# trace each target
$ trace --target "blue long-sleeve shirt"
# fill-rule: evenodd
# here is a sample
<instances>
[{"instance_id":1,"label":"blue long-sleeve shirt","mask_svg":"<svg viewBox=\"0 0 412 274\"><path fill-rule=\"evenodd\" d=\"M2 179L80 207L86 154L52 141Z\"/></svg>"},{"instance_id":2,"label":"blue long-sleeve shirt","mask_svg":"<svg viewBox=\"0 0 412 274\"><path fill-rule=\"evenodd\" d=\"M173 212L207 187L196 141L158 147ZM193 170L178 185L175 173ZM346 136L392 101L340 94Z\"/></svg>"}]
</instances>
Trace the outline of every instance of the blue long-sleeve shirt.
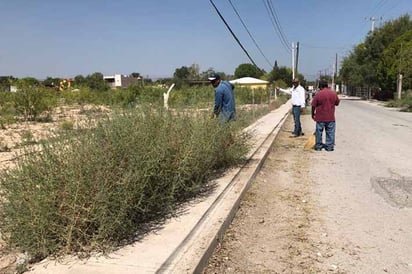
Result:
<instances>
[{"instance_id":1,"label":"blue long-sleeve shirt","mask_svg":"<svg viewBox=\"0 0 412 274\"><path fill-rule=\"evenodd\" d=\"M236 112L234 95L233 90L233 85L227 81L221 80L219 84L215 89L215 101L214 108L213 112L217 115L219 115L220 119L225 122L236 119Z\"/></svg>"}]
</instances>

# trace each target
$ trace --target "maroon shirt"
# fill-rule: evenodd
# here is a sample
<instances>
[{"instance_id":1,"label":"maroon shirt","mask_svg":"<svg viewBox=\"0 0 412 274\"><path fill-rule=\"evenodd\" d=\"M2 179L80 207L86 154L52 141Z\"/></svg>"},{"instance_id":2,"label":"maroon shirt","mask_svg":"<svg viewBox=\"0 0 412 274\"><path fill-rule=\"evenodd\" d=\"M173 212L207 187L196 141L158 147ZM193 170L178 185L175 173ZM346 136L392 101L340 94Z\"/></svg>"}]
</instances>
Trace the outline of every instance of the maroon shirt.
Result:
<instances>
[{"instance_id":1,"label":"maroon shirt","mask_svg":"<svg viewBox=\"0 0 412 274\"><path fill-rule=\"evenodd\" d=\"M314 120L317 122L328 122L335 121L335 106L339 105L340 100L339 99L336 92L331 90L327 88L325 88L316 93L312 101L312 105L315 109L315 113Z\"/></svg>"}]
</instances>

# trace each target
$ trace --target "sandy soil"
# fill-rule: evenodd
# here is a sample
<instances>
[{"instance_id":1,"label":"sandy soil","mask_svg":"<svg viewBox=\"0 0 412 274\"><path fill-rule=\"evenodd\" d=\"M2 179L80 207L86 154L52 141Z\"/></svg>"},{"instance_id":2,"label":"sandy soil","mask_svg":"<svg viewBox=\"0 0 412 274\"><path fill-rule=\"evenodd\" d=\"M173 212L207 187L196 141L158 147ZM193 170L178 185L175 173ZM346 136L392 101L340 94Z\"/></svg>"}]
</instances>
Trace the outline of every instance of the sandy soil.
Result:
<instances>
[{"instance_id":1,"label":"sandy soil","mask_svg":"<svg viewBox=\"0 0 412 274\"><path fill-rule=\"evenodd\" d=\"M209 266L204 270L204 274L218 273L342 273L336 265L324 264L324 259L333 256L334 248L328 244L327 235L319 216L320 209L310 193L314 184L307 175L310 167L311 156L314 152L310 150L305 150L304 146L314 125L308 115L304 115L306 136L295 138L289 138L293 125L291 116L286 122L282 130L277 137L269 155L257 177L245 197L233 222L209 262Z\"/></svg>"},{"instance_id":2,"label":"sandy soil","mask_svg":"<svg viewBox=\"0 0 412 274\"><path fill-rule=\"evenodd\" d=\"M85 106L62 106L57 108L50 114L51 118L51 122L21 122L7 125L5 129L0 129L0 170L13 166L13 161L22 146L26 143L34 142L35 143L48 138L63 128L65 123L68 125L72 125L74 129L80 127L85 121L91 117L95 117L105 113L111 112L108 108L101 106L83 105Z\"/></svg>"}]
</instances>

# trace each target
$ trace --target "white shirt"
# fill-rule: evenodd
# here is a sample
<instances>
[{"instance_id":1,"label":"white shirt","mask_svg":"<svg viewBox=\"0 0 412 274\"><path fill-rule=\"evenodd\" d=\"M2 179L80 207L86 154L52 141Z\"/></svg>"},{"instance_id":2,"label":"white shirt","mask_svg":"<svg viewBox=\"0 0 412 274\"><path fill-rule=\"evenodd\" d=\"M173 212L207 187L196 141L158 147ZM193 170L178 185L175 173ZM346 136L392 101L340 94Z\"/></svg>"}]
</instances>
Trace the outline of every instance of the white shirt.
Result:
<instances>
[{"instance_id":1,"label":"white shirt","mask_svg":"<svg viewBox=\"0 0 412 274\"><path fill-rule=\"evenodd\" d=\"M306 107L305 106L305 89L300 85L299 85L295 87L294 86L290 87L292 88L286 89L279 88L280 91L291 95L291 99L292 105L299 106L302 108Z\"/></svg>"}]
</instances>

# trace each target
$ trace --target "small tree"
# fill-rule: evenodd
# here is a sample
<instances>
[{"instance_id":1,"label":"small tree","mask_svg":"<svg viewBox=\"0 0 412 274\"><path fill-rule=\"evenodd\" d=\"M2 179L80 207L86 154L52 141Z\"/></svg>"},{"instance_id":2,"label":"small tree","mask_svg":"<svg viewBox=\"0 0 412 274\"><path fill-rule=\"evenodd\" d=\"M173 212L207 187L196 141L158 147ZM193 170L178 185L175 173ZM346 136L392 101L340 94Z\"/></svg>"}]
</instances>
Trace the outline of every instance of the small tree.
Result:
<instances>
[{"instance_id":1,"label":"small tree","mask_svg":"<svg viewBox=\"0 0 412 274\"><path fill-rule=\"evenodd\" d=\"M270 73L268 79L268 81L273 82L278 80L282 80L285 83L290 83L292 78L292 76L293 74L291 69L284 66L281 67L275 66L273 70Z\"/></svg>"},{"instance_id":2,"label":"small tree","mask_svg":"<svg viewBox=\"0 0 412 274\"><path fill-rule=\"evenodd\" d=\"M61 80L60 78L47 77L45 80L43 80L42 84L47 87L58 87Z\"/></svg>"},{"instance_id":3,"label":"small tree","mask_svg":"<svg viewBox=\"0 0 412 274\"><path fill-rule=\"evenodd\" d=\"M57 100L53 93L37 84L31 79L21 79L16 83L17 91L15 97L15 108L18 113L24 116L24 119L34 121L39 115L45 111L51 110L56 104Z\"/></svg>"},{"instance_id":4,"label":"small tree","mask_svg":"<svg viewBox=\"0 0 412 274\"><path fill-rule=\"evenodd\" d=\"M253 65L248 63L247 63L239 65L236 69L234 73L236 78L249 77L260 78L263 74L263 73L260 69Z\"/></svg>"},{"instance_id":5,"label":"small tree","mask_svg":"<svg viewBox=\"0 0 412 274\"><path fill-rule=\"evenodd\" d=\"M105 82L103 78L103 74L99 72L96 72L92 74L87 76L86 79L87 86L92 90L97 91L104 91L109 89L109 87Z\"/></svg>"},{"instance_id":6,"label":"small tree","mask_svg":"<svg viewBox=\"0 0 412 274\"><path fill-rule=\"evenodd\" d=\"M136 72L134 72L129 75L134 78L139 78L140 77L140 73Z\"/></svg>"},{"instance_id":7,"label":"small tree","mask_svg":"<svg viewBox=\"0 0 412 274\"><path fill-rule=\"evenodd\" d=\"M74 77L74 85L77 87L86 86L86 81L85 77L81 75L78 75Z\"/></svg>"},{"instance_id":8,"label":"small tree","mask_svg":"<svg viewBox=\"0 0 412 274\"><path fill-rule=\"evenodd\" d=\"M174 73L174 75L173 75L175 79L183 80L187 80L189 78L190 74L189 68L185 66L180 67L182 68L177 68Z\"/></svg>"}]
</instances>

